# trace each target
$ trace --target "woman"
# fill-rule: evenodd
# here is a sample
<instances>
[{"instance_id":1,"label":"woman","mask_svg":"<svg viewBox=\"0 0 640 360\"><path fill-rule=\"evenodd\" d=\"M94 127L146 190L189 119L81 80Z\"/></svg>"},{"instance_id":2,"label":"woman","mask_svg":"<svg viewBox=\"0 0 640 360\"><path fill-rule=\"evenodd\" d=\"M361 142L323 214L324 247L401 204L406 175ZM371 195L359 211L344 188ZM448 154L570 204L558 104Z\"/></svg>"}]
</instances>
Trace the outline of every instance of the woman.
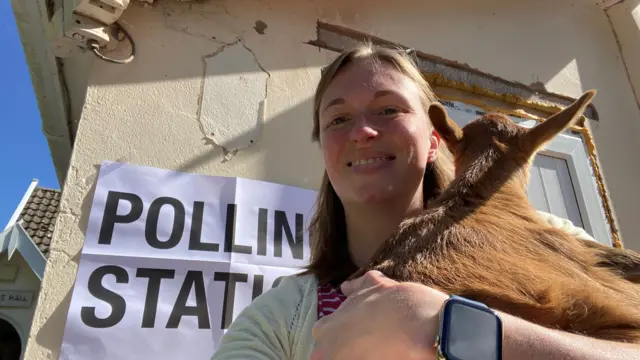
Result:
<instances>
[{"instance_id":1,"label":"woman","mask_svg":"<svg viewBox=\"0 0 640 360\"><path fill-rule=\"evenodd\" d=\"M418 284L399 283L373 272L343 285L344 280L367 260L398 225L402 219L420 212L429 200L438 195L452 178L452 164L448 153L430 124L426 110L436 99L431 89L406 54L393 50L364 46L343 53L324 70L315 95L313 139L321 145L326 169L319 195L317 210L310 229L312 240L311 264L303 274L284 279L279 286L261 295L239 315L223 338L213 359L221 360L238 359L433 359L439 311L448 295ZM504 359L617 359L640 358L640 351L637 347L592 339L544 328L501 313L504 326ZM544 213L550 224L585 237L589 236L568 222ZM336 312L330 316L344 298L338 288L348 297Z\"/></svg>"}]
</instances>

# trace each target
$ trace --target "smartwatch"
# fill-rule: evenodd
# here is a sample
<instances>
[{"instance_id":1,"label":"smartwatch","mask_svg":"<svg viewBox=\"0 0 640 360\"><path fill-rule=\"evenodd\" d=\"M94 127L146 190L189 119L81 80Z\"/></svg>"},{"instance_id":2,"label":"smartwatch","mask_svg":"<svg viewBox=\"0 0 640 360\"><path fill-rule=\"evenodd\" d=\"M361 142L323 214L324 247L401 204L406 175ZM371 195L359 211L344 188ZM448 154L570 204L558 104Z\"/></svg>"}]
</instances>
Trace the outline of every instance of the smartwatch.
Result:
<instances>
[{"instance_id":1,"label":"smartwatch","mask_svg":"<svg viewBox=\"0 0 640 360\"><path fill-rule=\"evenodd\" d=\"M503 323L498 314L484 304L458 296L452 295L444 304L441 310L439 329L435 345L438 360L502 360Z\"/></svg>"}]
</instances>

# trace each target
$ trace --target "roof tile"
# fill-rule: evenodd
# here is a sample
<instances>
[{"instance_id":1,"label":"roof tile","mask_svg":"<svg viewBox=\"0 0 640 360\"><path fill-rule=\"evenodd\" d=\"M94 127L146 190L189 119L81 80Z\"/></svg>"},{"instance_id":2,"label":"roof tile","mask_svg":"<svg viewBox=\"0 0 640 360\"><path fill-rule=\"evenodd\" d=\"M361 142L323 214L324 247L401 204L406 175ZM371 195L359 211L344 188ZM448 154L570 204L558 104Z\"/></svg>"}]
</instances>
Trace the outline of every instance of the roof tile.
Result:
<instances>
[{"instance_id":1,"label":"roof tile","mask_svg":"<svg viewBox=\"0 0 640 360\"><path fill-rule=\"evenodd\" d=\"M59 209L61 191L59 190L36 187L29 198L18 218L18 220L29 235L36 244L43 254L47 257L49 252L50 241L52 237Z\"/></svg>"}]
</instances>

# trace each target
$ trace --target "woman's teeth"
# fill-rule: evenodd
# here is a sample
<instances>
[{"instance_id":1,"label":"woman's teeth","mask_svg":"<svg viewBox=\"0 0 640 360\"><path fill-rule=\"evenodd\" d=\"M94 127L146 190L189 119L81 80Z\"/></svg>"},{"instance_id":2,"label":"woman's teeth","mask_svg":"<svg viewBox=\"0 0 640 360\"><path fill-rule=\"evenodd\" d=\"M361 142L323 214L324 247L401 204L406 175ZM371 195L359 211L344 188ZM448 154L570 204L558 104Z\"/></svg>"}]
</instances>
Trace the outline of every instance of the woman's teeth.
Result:
<instances>
[{"instance_id":1,"label":"woman's teeth","mask_svg":"<svg viewBox=\"0 0 640 360\"><path fill-rule=\"evenodd\" d=\"M377 162L384 161L392 160L392 158L390 157L379 157L375 158L365 159L356 160L351 163L351 166L362 166L372 164Z\"/></svg>"}]
</instances>

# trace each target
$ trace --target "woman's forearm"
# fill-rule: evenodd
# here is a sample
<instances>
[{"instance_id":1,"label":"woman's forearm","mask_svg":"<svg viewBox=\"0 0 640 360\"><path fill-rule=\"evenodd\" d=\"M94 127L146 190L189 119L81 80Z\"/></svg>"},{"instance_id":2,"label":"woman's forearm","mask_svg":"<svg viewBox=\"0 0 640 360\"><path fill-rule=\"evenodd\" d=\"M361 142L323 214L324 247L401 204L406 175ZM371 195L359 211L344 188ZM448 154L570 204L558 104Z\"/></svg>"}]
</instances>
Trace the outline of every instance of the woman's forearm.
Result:
<instances>
[{"instance_id":1,"label":"woman's forearm","mask_svg":"<svg viewBox=\"0 0 640 360\"><path fill-rule=\"evenodd\" d=\"M503 360L549 360L553 359L572 360L605 360L640 359L640 345L611 342L560 331L552 330L500 312L504 328L503 355Z\"/></svg>"}]
</instances>

